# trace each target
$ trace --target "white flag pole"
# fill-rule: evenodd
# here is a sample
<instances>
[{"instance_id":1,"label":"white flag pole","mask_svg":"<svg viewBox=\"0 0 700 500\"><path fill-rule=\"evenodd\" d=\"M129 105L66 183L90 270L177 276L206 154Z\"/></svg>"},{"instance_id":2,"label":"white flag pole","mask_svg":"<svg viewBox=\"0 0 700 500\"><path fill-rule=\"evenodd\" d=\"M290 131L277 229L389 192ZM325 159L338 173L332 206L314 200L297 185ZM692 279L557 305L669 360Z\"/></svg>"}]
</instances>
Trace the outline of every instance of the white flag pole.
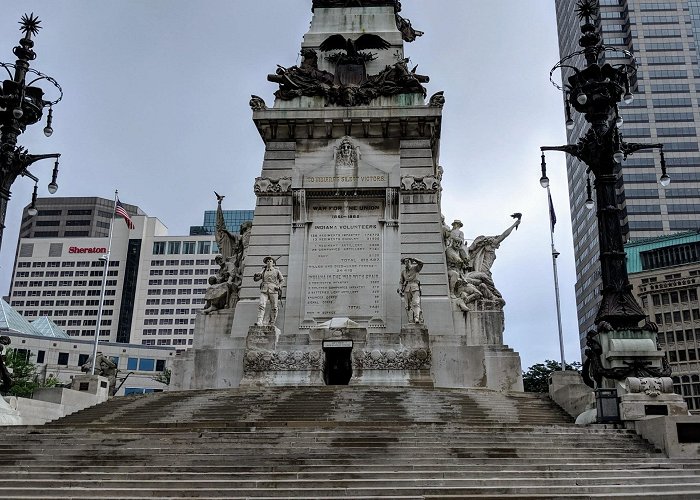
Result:
<instances>
[{"instance_id":1,"label":"white flag pole","mask_svg":"<svg viewBox=\"0 0 700 500\"><path fill-rule=\"evenodd\" d=\"M548 204L548 209L550 221L550 229L551 245L553 269L556 303L558 326L559 340L561 363L561 369L563 372L566 368L564 349L563 332L561 315L560 296L557 265L557 259L560 254L555 248L554 243L554 230L553 207L551 199L551 195L549 186L547 186Z\"/></svg>"}]
</instances>

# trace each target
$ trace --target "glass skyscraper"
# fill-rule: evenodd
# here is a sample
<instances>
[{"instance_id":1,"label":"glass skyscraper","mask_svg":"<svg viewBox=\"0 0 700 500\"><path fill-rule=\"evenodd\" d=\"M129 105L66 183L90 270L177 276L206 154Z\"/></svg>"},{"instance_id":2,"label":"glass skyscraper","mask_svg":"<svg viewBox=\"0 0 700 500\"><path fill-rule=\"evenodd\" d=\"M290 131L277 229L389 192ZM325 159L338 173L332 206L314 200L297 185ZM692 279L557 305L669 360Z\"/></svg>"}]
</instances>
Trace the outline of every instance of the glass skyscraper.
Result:
<instances>
[{"instance_id":1,"label":"glass skyscraper","mask_svg":"<svg viewBox=\"0 0 700 500\"><path fill-rule=\"evenodd\" d=\"M658 152L638 152L623 162L618 185L618 202L622 208L624 232L629 241L681 232L700 228L700 142L697 135L700 122L700 68L697 55L700 36L700 0L599 0L600 12L596 21L605 45L632 52L639 66L636 77L632 78L634 101L630 104L620 103L620 115L625 120L620 130L626 142L663 143L672 184L665 189L658 184L660 174ZM599 304L599 292L601 287L596 214L585 206L587 166L568 156L567 165L577 278L575 287L581 347L585 346L585 334L592 328ZM580 23L575 13L576 0L555 0L561 57L579 50ZM576 115L573 129L568 132L569 143L575 142L589 126L581 115ZM623 53L607 51L605 61L613 64L627 60ZM581 67L585 64L580 57L573 65Z\"/></svg>"},{"instance_id":2,"label":"glass skyscraper","mask_svg":"<svg viewBox=\"0 0 700 500\"><path fill-rule=\"evenodd\" d=\"M241 224L248 221L253 222L254 210L224 210L223 213L227 231L238 234ZM216 211L205 211L204 215L203 226L190 226L190 235L212 235L215 233L216 221Z\"/></svg>"}]
</instances>

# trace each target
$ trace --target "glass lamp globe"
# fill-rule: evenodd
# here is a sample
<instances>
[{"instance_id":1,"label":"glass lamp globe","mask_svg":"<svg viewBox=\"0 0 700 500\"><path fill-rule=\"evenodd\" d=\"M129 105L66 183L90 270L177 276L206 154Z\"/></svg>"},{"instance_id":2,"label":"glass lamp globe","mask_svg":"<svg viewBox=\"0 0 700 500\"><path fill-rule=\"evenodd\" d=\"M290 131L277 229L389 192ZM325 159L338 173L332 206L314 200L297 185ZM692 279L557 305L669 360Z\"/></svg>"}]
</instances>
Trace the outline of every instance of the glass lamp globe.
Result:
<instances>
[{"instance_id":1,"label":"glass lamp globe","mask_svg":"<svg viewBox=\"0 0 700 500\"><path fill-rule=\"evenodd\" d=\"M634 98L633 94L628 92L623 96L623 100L625 104L630 104L633 102Z\"/></svg>"},{"instance_id":2,"label":"glass lamp globe","mask_svg":"<svg viewBox=\"0 0 700 500\"><path fill-rule=\"evenodd\" d=\"M667 187L671 182L671 178L667 174L663 174L660 179L659 182L662 187Z\"/></svg>"},{"instance_id":3,"label":"glass lamp globe","mask_svg":"<svg viewBox=\"0 0 700 500\"><path fill-rule=\"evenodd\" d=\"M566 127L568 130L572 130L574 127L574 122L570 117L566 122Z\"/></svg>"},{"instance_id":4,"label":"glass lamp globe","mask_svg":"<svg viewBox=\"0 0 700 500\"><path fill-rule=\"evenodd\" d=\"M43 132L46 137L50 137L53 133L53 128L49 126L46 126L43 130Z\"/></svg>"},{"instance_id":5,"label":"glass lamp globe","mask_svg":"<svg viewBox=\"0 0 700 500\"><path fill-rule=\"evenodd\" d=\"M588 96L584 93L582 93L577 96L577 100L579 104L584 105L586 104L588 100Z\"/></svg>"},{"instance_id":6,"label":"glass lamp globe","mask_svg":"<svg viewBox=\"0 0 700 500\"><path fill-rule=\"evenodd\" d=\"M591 209L594 207L594 201L590 198L588 198L585 203L586 208Z\"/></svg>"},{"instance_id":7,"label":"glass lamp globe","mask_svg":"<svg viewBox=\"0 0 700 500\"><path fill-rule=\"evenodd\" d=\"M34 215L35 217L38 213L38 211L36 207L32 206L27 211L28 215L33 217Z\"/></svg>"},{"instance_id":8,"label":"glass lamp globe","mask_svg":"<svg viewBox=\"0 0 700 500\"><path fill-rule=\"evenodd\" d=\"M549 185L549 179L547 176L543 176L540 180L540 183L543 188L547 188Z\"/></svg>"},{"instance_id":9,"label":"glass lamp globe","mask_svg":"<svg viewBox=\"0 0 700 500\"><path fill-rule=\"evenodd\" d=\"M618 150L613 154L613 158L616 163L621 164L624 159L624 154L622 151Z\"/></svg>"},{"instance_id":10,"label":"glass lamp globe","mask_svg":"<svg viewBox=\"0 0 700 500\"><path fill-rule=\"evenodd\" d=\"M58 188L58 187L57 183L53 182L50 182L47 187L48 191L50 194L54 194L57 192Z\"/></svg>"}]
</instances>

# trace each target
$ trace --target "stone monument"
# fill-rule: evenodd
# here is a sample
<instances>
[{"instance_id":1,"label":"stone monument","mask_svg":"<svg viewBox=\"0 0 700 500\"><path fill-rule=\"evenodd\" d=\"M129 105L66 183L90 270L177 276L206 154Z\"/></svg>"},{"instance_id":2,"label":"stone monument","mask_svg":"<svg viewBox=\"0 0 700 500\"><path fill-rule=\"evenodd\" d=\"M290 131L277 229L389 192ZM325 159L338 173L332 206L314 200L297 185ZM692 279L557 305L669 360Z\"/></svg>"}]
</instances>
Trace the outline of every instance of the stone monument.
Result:
<instances>
[{"instance_id":1,"label":"stone monument","mask_svg":"<svg viewBox=\"0 0 700 500\"><path fill-rule=\"evenodd\" d=\"M500 236L480 237L468 248L458 220L451 229L444 224L440 203L442 172L438 159L444 97L441 91L426 101L428 77L417 73L404 53L404 44L423 35L399 14L401 4L395 0L313 0L311 25L302 42L299 66L281 66L267 78L280 86L270 108L260 96L250 98L253 120L266 147L262 170L253 187L258 200L243 262L235 266L240 277L235 306L210 309L196 318L194 348L178 357L174 363L171 389L214 388L254 385L388 384L523 390L519 355L503 344L503 299L493 283L491 268L499 244L518 226L521 218ZM236 248L227 234L219 248Z\"/></svg>"}]
</instances>

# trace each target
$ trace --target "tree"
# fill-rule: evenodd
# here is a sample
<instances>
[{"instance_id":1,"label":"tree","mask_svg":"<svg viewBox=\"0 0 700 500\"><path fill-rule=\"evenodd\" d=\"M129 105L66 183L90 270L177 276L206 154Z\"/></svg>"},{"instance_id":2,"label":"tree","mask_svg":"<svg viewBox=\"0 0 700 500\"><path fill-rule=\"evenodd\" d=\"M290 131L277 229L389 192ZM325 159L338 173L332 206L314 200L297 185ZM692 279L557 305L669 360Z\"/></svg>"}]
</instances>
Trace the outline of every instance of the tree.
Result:
<instances>
[{"instance_id":1,"label":"tree","mask_svg":"<svg viewBox=\"0 0 700 500\"><path fill-rule=\"evenodd\" d=\"M153 380L161 383L165 385L169 385L171 376L171 370L167 368L166 368L161 372L153 377L152 376Z\"/></svg>"},{"instance_id":2,"label":"tree","mask_svg":"<svg viewBox=\"0 0 700 500\"><path fill-rule=\"evenodd\" d=\"M31 360L32 353L28 351L9 348L4 355L5 365L12 371L13 385L7 394L20 397L31 398L34 391L38 388L60 386L61 382L50 375L44 382L40 382L36 366Z\"/></svg>"},{"instance_id":3,"label":"tree","mask_svg":"<svg viewBox=\"0 0 700 500\"><path fill-rule=\"evenodd\" d=\"M12 372L12 377L14 382L8 394L14 396L26 397L30 398L34 390L38 387L35 364L30 361L31 353L25 350L20 351L10 348L5 352L5 364Z\"/></svg>"},{"instance_id":4,"label":"tree","mask_svg":"<svg viewBox=\"0 0 700 500\"><path fill-rule=\"evenodd\" d=\"M536 364L523 373L524 388L525 392L544 393L548 393L549 389L549 377L552 372L561 370L561 363L551 360L545 360L545 362ZM577 362L570 364L566 363L566 370L581 372L581 363Z\"/></svg>"}]
</instances>

